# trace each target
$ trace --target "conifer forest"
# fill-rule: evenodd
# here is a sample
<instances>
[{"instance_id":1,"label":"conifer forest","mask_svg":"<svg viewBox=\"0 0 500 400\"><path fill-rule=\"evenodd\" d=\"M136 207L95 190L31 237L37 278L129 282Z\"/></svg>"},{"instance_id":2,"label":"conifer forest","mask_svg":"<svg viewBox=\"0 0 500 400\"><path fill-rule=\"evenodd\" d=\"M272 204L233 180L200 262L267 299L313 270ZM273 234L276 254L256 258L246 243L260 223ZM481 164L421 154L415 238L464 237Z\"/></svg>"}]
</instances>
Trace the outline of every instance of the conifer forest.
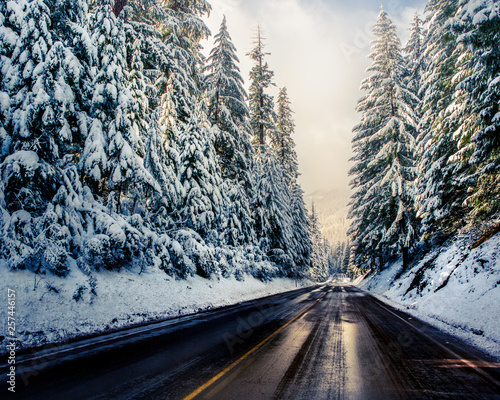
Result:
<instances>
[{"instance_id":1,"label":"conifer forest","mask_svg":"<svg viewBox=\"0 0 500 400\"><path fill-rule=\"evenodd\" d=\"M248 94L238 66L239 60L224 18L208 58L200 53L200 41L211 34L202 19L212 9L208 1L107 0L14 0L0 3L0 133L1 137L0 192L0 254L9 269L64 276L76 267L88 274L104 269L113 270L130 267L141 273L153 268L179 279L194 275L242 278L247 273L265 281L274 277L327 279L330 249L322 238L315 215L307 212L298 176L298 162L295 150L293 113L286 87L280 88L276 99L268 93L275 73L269 69L261 27L257 27L252 50L247 55L253 61Z\"/></svg>"},{"instance_id":2,"label":"conifer forest","mask_svg":"<svg viewBox=\"0 0 500 400\"><path fill-rule=\"evenodd\" d=\"M373 28L371 62L357 109L361 121L353 129L349 241L332 246L322 237L316 213L306 208L295 147L293 108L285 86L274 97L269 90L275 85L262 27L256 27L251 50L246 55L253 63L246 88L226 19L222 20L208 58L202 55L200 42L211 35L203 19L212 9L207 0L12 0L0 2L0 211L0 256L7 268L63 277L75 268L87 273L133 267L139 273L157 268L178 280L189 276L242 278L248 274L263 280L281 277L324 281L334 269L355 275L370 269L382 269L387 261L402 256L404 264L423 243L435 243L458 232L498 218L500 193L499 169L500 79L500 12L497 0L429 0L424 17L415 14L409 41L403 45L388 14L382 9Z\"/></svg>"},{"instance_id":3,"label":"conifer forest","mask_svg":"<svg viewBox=\"0 0 500 400\"><path fill-rule=\"evenodd\" d=\"M352 250L351 266L355 270L382 269L389 259L402 256L405 269L412 252L421 252L464 230L469 231L490 224L491 233L499 231L500 193L499 167L500 79L500 5L498 1L458 1L430 0L425 7L426 20L415 14L411 28L411 37L403 47L398 37L396 27L383 8L373 28L371 65L361 87L365 94L359 101L357 108L362 120L354 129L351 186L354 192L351 199L349 215L352 221L349 233Z\"/></svg>"}]
</instances>

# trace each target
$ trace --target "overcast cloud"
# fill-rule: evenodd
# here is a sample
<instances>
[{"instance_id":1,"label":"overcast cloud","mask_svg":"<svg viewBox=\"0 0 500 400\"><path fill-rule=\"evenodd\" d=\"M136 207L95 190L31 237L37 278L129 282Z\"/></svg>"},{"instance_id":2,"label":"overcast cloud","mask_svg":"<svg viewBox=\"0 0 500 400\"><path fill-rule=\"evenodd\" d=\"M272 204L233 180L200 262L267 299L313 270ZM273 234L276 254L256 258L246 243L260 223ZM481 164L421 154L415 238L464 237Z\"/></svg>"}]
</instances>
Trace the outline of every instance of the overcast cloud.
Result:
<instances>
[{"instance_id":1,"label":"overcast cloud","mask_svg":"<svg viewBox=\"0 0 500 400\"><path fill-rule=\"evenodd\" d=\"M238 50L242 75L248 87L248 74L252 65L246 54L252 47L252 38L259 22L264 31L267 45L266 50L272 54L267 59L271 69L275 72L275 82L278 87L286 86L295 112L297 153L299 158L302 186L307 193L317 190L337 190L343 192L348 190L348 171L350 167L352 128L360 120L355 111L356 103L362 94L359 90L360 82L366 75L365 71L371 62L366 58L370 52L371 29L380 10L380 0L280 0L210 0L213 10L207 24L214 35L218 32L222 16L226 15L229 31ZM426 2L421 0L390 0L383 5L393 21L397 24L403 44L409 36L408 28L416 9L422 12ZM203 43L207 53L212 46L211 41Z\"/></svg>"}]
</instances>

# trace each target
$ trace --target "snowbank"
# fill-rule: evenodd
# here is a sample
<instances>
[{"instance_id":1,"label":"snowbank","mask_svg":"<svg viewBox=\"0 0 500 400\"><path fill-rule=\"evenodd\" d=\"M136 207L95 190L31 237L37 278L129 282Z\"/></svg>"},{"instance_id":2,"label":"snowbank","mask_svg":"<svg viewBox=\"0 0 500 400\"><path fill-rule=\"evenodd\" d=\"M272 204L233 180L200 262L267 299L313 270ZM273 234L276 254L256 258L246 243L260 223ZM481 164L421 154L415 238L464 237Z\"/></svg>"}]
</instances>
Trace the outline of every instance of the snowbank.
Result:
<instances>
[{"instance_id":1,"label":"snowbank","mask_svg":"<svg viewBox=\"0 0 500 400\"><path fill-rule=\"evenodd\" d=\"M16 326L21 348L26 348L63 341L79 336L83 336L140 323L191 313L296 289L295 282L289 279L278 279L265 283L250 276L244 276L244 281L238 281L233 277L229 279L205 279L197 276L182 280L175 280L159 270L141 274L125 270L118 272L102 271L90 278L75 267L65 279L50 275L41 278L29 271L12 271L0 264L0 292L5 301L4 307L0 307L0 320L7 321L7 288L14 289L16 293ZM5 322L0 329L0 343L7 335ZM312 285L310 281L299 282L300 287ZM0 349L0 353L6 351L4 342Z\"/></svg>"},{"instance_id":2,"label":"snowbank","mask_svg":"<svg viewBox=\"0 0 500 400\"><path fill-rule=\"evenodd\" d=\"M476 347L480 348L497 358L500 358L500 233L477 248L470 251L471 240L466 237L458 237L450 244L427 254L425 258L410 270L401 274L403 265L399 261L377 275L370 275L358 284L361 288L381 296L395 306L429 323L460 337Z\"/></svg>"}]
</instances>

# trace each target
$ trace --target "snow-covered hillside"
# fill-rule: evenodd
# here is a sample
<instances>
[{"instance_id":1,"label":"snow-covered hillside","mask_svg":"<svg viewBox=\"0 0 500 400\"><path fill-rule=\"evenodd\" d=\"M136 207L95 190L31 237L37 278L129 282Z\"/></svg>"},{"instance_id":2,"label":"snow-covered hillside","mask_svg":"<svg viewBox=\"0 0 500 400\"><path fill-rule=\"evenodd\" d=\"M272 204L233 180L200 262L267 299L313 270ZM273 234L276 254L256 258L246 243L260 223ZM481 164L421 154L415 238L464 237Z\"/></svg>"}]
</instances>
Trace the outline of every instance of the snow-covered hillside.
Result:
<instances>
[{"instance_id":1,"label":"snow-covered hillside","mask_svg":"<svg viewBox=\"0 0 500 400\"><path fill-rule=\"evenodd\" d=\"M16 290L16 323L20 349L64 341L80 336L84 336L137 324L201 311L296 289L296 283L290 279L278 278L268 282L263 282L253 277L246 275L243 280L238 280L234 277L205 279L199 276L189 277L185 280L176 280L157 269L139 275L134 271L123 270L119 272L103 271L91 278L77 269L72 269L70 274L65 278L47 275L42 277L29 271L13 271L0 264L0 293L4 293L7 299L7 288ZM7 321L7 306L0 309L0 320ZM310 281L305 280L298 282L299 288L314 284ZM0 351L5 351L6 347L3 343ZM7 339L0 336L0 342Z\"/></svg>"},{"instance_id":2,"label":"snow-covered hillside","mask_svg":"<svg viewBox=\"0 0 500 400\"><path fill-rule=\"evenodd\" d=\"M431 252L420 262L407 272L402 272L401 262L395 263L377 275L371 275L360 282L360 287L383 297L385 301L389 300L396 306L434 325L466 340L496 357L500 358L500 233L475 249L471 249L472 240L468 237L461 236L441 248Z\"/></svg>"}]
</instances>

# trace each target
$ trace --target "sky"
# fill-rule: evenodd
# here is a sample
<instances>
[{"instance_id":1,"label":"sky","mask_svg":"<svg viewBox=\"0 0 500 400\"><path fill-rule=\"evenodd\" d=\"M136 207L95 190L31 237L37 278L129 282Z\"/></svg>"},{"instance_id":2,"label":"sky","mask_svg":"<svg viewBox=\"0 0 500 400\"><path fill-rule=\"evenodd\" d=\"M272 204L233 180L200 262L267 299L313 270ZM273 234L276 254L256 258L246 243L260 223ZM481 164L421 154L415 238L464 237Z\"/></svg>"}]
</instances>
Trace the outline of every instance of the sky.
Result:
<instances>
[{"instance_id":1,"label":"sky","mask_svg":"<svg viewBox=\"0 0 500 400\"><path fill-rule=\"evenodd\" d=\"M357 102L362 95L358 88L371 61L366 57L370 54L371 29L380 11L381 0L211 0L212 14L205 21L214 36L218 31L224 14L227 19L228 30L238 51L239 65L248 91L252 62L246 55L252 48L252 41L259 23L266 39L267 62L274 73L275 88L270 93L276 95L279 87L287 86L296 124L295 139L301 175L299 179L305 192L326 191L349 192L349 181L348 172L350 168L352 129L361 118L355 111ZM389 0L384 3L384 9L397 26L403 45L409 36L409 26L416 10L422 14L426 0ZM209 54L213 41L202 42L205 54Z\"/></svg>"}]
</instances>

